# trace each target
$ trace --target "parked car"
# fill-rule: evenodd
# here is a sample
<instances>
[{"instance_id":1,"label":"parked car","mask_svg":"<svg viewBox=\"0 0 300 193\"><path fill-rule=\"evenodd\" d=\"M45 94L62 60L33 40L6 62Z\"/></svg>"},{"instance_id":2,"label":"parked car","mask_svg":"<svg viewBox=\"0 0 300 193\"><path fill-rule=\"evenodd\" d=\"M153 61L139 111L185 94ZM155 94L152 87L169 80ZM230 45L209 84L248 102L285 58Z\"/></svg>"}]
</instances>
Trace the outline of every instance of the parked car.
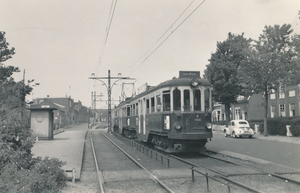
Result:
<instances>
[{"instance_id":1,"label":"parked car","mask_svg":"<svg viewBox=\"0 0 300 193\"><path fill-rule=\"evenodd\" d=\"M224 131L225 137L230 136L235 137L233 138L242 137L247 137L252 138L253 134L254 136L254 132L250 127L248 121L244 120L231 120L228 125L228 128L225 128Z\"/></svg>"}]
</instances>

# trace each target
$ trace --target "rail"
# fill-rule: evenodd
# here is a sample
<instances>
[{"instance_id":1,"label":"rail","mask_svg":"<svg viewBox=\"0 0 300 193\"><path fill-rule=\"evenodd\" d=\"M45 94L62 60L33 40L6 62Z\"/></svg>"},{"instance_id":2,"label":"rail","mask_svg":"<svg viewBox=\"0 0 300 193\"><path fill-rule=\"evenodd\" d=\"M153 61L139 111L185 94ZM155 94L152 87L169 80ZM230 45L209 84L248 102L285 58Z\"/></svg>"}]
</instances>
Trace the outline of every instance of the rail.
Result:
<instances>
[{"instance_id":1,"label":"rail","mask_svg":"<svg viewBox=\"0 0 300 193\"><path fill-rule=\"evenodd\" d=\"M91 133L93 132L89 132L90 136L90 139L92 147L93 155L96 169L98 178L98 182L100 190L101 193L104 193L103 183L101 179L102 179L101 177L101 173L98 171L100 171L98 166L97 159L95 151L93 142Z\"/></svg>"},{"instance_id":2,"label":"rail","mask_svg":"<svg viewBox=\"0 0 300 193\"><path fill-rule=\"evenodd\" d=\"M149 174L154 181L156 182L167 191L170 193L175 193L160 180L148 170L133 158L128 154L120 147L109 138L103 133L102 134L114 145L123 153L131 160L137 165Z\"/></svg>"},{"instance_id":3,"label":"rail","mask_svg":"<svg viewBox=\"0 0 300 193\"><path fill-rule=\"evenodd\" d=\"M192 182L194 182L195 176L194 177L194 172L196 172L206 177L207 192L208 191L209 193L209 179L211 179L218 182L222 184L223 184L225 183L215 178L208 175L208 173L205 174L195 169L194 168L194 167L191 168L192 174ZM228 187L228 193L230 193L230 187L235 188L231 186L229 182L225 185Z\"/></svg>"},{"instance_id":4,"label":"rail","mask_svg":"<svg viewBox=\"0 0 300 193\"><path fill-rule=\"evenodd\" d=\"M255 189L238 182L231 180L225 176L224 177L221 173L219 177L240 187L249 191L257 193L261 193L261 191ZM204 168L216 173L217 171L214 170L203 166L197 165L188 161L185 160L173 155L169 156L175 159L179 160L191 166L199 168L200 167Z\"/></svg>"},{"instance_id":5,"label":"rail","mask_svg":"<svg viewBox=\"0 0 300 193\"><path fill-rule=\"evenodd\" d=\"M156 151L157 150L153 150L130 139L122 137L121 136L116 134L115 136L120 140L124 142L126 144L136 149L140 152L144 154L145 154L145 152L148 157L150 153L150 157L153 158L153 156L155 156L155 160L158 161L159 161L160 158L161 165L162 164L166 163L163 161L166 161L167 167L170 168L170 157L169 155L165 155Z\"/></svg>"}]
</instances>

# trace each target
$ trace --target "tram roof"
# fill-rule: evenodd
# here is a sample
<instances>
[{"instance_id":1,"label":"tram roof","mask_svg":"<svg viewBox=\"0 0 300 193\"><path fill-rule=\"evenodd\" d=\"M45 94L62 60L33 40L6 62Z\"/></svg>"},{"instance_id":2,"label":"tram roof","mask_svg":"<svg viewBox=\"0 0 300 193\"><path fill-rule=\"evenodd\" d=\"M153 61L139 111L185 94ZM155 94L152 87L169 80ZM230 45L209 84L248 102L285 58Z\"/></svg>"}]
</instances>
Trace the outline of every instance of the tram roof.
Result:
<instances>
[{"instance_id":1,"label":"tram roof","mask_svg":"<svg viewBox=\"0 0 300 193\"><path fill-rule=\"evenodd\" d=\"M191 86L191 80L193 79L197 79L199 84L199 86L211 86L210 82L207 80L199 78L173 78L173 79L165 81L156 86L151 87L146 91L138 95L127 100L121 102L118 106L128 103L130 103L130 101L134 100L137 98L141 97L159 89L168 87L185 86Z\"/></svg>"}]
</instances>

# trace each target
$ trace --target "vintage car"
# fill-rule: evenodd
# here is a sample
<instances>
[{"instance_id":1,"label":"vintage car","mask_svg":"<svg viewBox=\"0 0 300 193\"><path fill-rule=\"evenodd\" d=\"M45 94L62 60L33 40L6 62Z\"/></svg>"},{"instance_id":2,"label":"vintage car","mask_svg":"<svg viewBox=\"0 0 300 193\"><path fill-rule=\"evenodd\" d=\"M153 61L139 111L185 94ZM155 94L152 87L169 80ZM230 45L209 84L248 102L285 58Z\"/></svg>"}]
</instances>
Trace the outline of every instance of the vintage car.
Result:
<instances>
[{"instance_id":1,"label":"vintage car","mask_svg":"<svg viewBox=\"0 0 300 193\"><path fill-rule=\"evenodd\" d=\"M254 132L250 127L248 121L244 120L231 120L228 125L228 128L225 128L224 131L225 137L230 136L235 137L233 138L242 137L247 137L252 138L253 134L254 136Z\"/></svg>"}]
</instances>

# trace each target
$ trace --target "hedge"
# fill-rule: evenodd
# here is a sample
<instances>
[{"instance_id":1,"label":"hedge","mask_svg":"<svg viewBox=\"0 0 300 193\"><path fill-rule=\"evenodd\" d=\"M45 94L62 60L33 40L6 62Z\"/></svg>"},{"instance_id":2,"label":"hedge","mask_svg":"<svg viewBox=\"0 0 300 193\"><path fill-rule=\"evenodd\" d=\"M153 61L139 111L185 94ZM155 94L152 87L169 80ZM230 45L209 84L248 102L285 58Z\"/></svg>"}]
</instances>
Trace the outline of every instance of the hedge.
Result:
<instances>
[{"instance_id":1,"label":"hedge","mask_svg":"<svg viewBox=\"0 0 300 193\"><path fill-rule=\"evenodd\" d=\"M290 130L293 136L300 136L300 118L298 117L293 119L292 118L290 125L291 125Z\"/></svg>"}]
</instances>

